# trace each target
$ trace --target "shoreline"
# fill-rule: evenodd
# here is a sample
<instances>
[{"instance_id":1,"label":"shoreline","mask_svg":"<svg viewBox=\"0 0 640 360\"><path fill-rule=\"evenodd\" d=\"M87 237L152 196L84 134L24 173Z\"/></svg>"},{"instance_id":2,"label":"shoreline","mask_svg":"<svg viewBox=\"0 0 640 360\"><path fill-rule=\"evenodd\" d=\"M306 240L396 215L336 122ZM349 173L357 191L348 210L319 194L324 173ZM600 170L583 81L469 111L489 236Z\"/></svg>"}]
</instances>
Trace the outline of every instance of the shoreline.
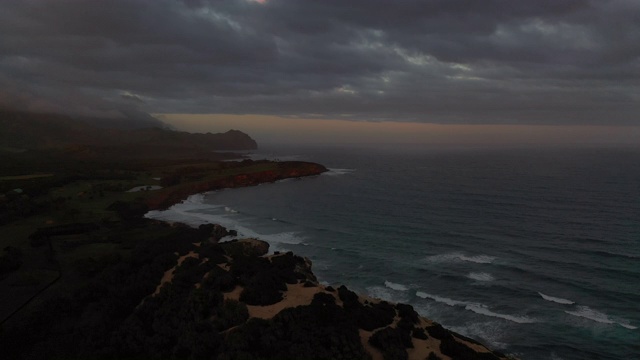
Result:
<instances>
[{"instance_id":1,"label":"shoreline","mask_svg":"<svg viewBox=\"0 0 640 360\"><path fill-rule=\"evenodd\" d=\"M415 313L426 333L430 335L429 340L412 337L412 345L407 347L407 359L423 359L432 354L432 359L457 359L456 355L470 356L465 358L488 359L513 359L474 340L444 328L434 321L416 313L411 306L399 303L393 303L365 295L353 293L361 305L385 303L395 306L407 306ZM341 297L336 294L332 286L323 284L315 278L313 286L305 286L301 283L295 285L287 285L287 290L282 292L284 298L275 304L258 306L248 304L249 318L271 319L284 310L302 306L310 306L313 302L314 296L320 294L329 294L333 296L339 306L344 306ZM194 221L188 222L178 216L181 212L173 211L173 219L169 216L153 217L148 214L155 212L159 214L171 214L173 208L182 204L189 204L207 207L202 201L193 200L203 198L210 192L228 188L224 188L191 194L182 201L173 204L163 209L153 209L143 215L146 218L167 223L178 223L194 228L205 224L219 226L225 226L209 221L198 222ZM359 329L359 335L363 346L373 359L384 359L382 351L371 344L372 335L381 328L377 328L370 331ZM224 295L225 299L239 301L243 288L236 287ZM272 250L259 256L268 258L282 256L281 252ZM248 241L240 236L236 236L234 240L221 241L220 244ZM273 249L274 243L259 238L254 240L266 243L269 249ZM314 277L309 259L304 258L309 265L307 270ZM398 329L397 320L389 326L393 329ZM285 254L296 255L289 251ZM166 283L166 279L162 279L162 284ZM349 290L343 285L341 289ZM245 187L235 186L230 188Z\"/></svg>"},{"instance_id":2,"label":"shoreline","mask_svg":"<svg viewBox=\"0 0 640 360\"><path fill-rule=\"evenodd\" d=\"M299 178L318 175L329 171L325 166L316 163L299 161L274 162L270 161L257 161L245 160L239 163L254 163L259 165L262 163L276 165L272 168L245 173L243 172L223 177L217 177L195 181L184 184L179 183L174 186L161 189L156 191L144 201L149 210L162 210L174 205L184 200L192 195L217 190L242 187L255 186L264 183L270 183L287 179ZM173 174L179 179L182 174ZM166 182L171 180L162 179Z\"/></svg>"},{"instance_id":3,"label":"shoreline","mask_svg":"<svg viewBox=\"0 0 640 360\"><path fill-rule=\"evenodd\" d=\"M81 358L97 354L105 358L234 358L257 359L269 358L418 359L423 360L474 359L485 360L508 359L504 355L420 316L411 306L360 295L342 286L335 288L320 283L312 270L310 261L289 251L278 251L265 240L245 239L220 242L225 236L238 234L221 226L172 217L171 208L198 203L208 191L249 186L321 174L328 171L323 165L304 162L273 162L247 161L228 165L206 164L166 168L159 182L162 189L131 194L125 190L144 184L154 175L149 173L130 179L125 183L98 183L85 185L88 189L71 198L77 206L101 211L88 213L84 223L50 223L29 236L33 245L54 254L71 279L43 296L25 313L6 324L8 331L0 332L0 342L13 345L7 349L11 358ZM163 208L169 211L162 220L148 215ZM104 199L95 187L108 191Z\"/></svg>"}]
</instances>

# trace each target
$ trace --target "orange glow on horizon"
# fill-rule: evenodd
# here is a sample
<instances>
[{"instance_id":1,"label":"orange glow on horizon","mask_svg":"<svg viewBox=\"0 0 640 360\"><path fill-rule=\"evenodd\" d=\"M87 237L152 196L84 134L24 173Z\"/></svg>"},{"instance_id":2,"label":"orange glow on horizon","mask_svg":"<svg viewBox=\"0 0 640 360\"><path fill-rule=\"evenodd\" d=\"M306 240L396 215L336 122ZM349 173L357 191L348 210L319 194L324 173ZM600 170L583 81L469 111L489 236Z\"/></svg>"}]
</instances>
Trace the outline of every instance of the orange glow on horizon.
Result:
<instances>
[{"instance_id":1,"label":"orange glow on horizon","mask_svg":"<svg viewBox=\"0 0 640 360\"><path fill-rule=\"evenodd\" d=\"M327 119L307 119L265 115L197 114L155 114L158 118L174 126L180 130L194 132L223 132L233 128L249 134L260 143L360 144L377 143L476 145L536 145L609 144L631 145L640 144L640 126L603 126L509 125L474 125L397 122L376 122Z\"/></svg>"}]
</instances>

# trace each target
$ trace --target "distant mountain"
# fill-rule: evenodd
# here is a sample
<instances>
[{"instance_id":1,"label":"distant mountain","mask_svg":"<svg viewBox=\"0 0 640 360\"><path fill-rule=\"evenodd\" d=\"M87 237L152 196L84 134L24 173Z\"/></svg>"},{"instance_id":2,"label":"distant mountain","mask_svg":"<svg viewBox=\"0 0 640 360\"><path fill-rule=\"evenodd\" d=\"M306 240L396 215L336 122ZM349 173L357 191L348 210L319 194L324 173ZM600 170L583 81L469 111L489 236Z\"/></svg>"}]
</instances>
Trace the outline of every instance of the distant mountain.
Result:
<instances>
[{"instance_id":1,"label":"distant mountain","mask_svg":"<svg viewBox=\"0 0 640 360\"><path fill-rule=\"evenodd\" d=\"M237 130L230 130L224 133L192 133L169 130L157 128L149 128L135 130L130 132L132 139L141 144L156 144L161 143L166 144L188 146L214 150L251 150L257 148L257 143L245 133Z\"/></svg>"},{"instance_id":2,"label":"distant mountain","mask_svg":"<svg viewBox=\"0 0 640 360\"><path fill-rule=\"evenodd\" d=\"M236 130L231 130L225 133L217 134L194 134L172 130L161 127L163 123L149 115L146 119L143 115L139 121L132 121L131 129L126 129L116 124L105 126L107 120L86 119L82 120L63 115L51 114L43 114L6 110L0 110L0 147L7 148L33 149L56 148L72 145L82 145L104 147L108 147L128 145L143 146L159 146L177 148L188 148L202 151L223 150L249 150L257 148L257 143L246 134ZM159 127L143 127L137 126L145 123L154 124L157 120Z\"/></svg>"}]
</instances>

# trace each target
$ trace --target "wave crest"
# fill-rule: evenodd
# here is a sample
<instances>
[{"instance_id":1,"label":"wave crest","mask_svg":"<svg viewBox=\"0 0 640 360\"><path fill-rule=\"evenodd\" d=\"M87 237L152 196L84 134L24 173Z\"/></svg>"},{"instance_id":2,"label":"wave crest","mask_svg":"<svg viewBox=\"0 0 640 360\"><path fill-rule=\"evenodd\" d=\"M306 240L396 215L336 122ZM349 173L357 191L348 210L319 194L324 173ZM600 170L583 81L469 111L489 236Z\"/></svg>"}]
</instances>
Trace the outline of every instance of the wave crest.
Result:
<instances>
[{"instance_id":1,"label":"wave crest","mask_svg":"<svg viewBox=\"0 0 640 360\"><path fill-rule=\"evenodd\" d=\"M565 311L565 313L575 316L580 317L600 323L605 324L617 324L625 328L632 330L637 329L637 327L629 324L627 320L623 319L620 321L615 321L609 318L610 317L606 314L590 308L587 306L578 306L576 311Z\"/></svg>"},{"instance_id":2,"label":"wave crest","mask_svg":"<svg viewBox=\"0 0 640 360\"><path fill-rule=\"evenodd\" d=\"M398 291L406 291L410 289L406 286L402 284L394 283L389 281L385 281L385 286L391 289Z\"/></svg>"},{"instance_id":3,"label":"wave crest","mask_svg":"<svg viewBox=\"0 0 640 360\"><path fill-rule=\"evenodd\" d=\"M332 168L328 168L329 171L324 173L324 175L332 176L336 176L348 174L352 173L356 171L356 169L348 169Z\"/></svg>"},{"instance_id":4,"label":"wave crest","mask_svg":"<svg viewBox=\"0 0 640 360\"><path fill-rule=\"evenodd\" d=\"M546 295L542 293L538 292L538 293L544 300L554 302L560 304L570 305L575 303L575 302L570 300Z\"/></svg>"},{"instance_id":5,"label":"wave crest","mask_svg":"<svg viewBox=\"0 0 640 360\"><path fill-rule=\"evenodd\" d=\"M441 254L430 256L426 258L427 262L437 263L457 261L462 261L475 263L482 264L489 264L493 262L497 257L482 254L478 255L467 255L460 253L456 252L452 253Z\"/></svg>"},{"instance_id":6,"label":"wave crest","mask_svg":"<svg viewBox=\"0 0 640 360\"><path fill-rule=\"evenodd\" d=\"M496 313L490 310L487 306L480 304L469 304L465 306L465 309L482 315L499 318L521 324L530 323L535 323L536 320L529 318L525 316L518 316Z\"/></svg>"},{"instance_id":7,"label":"wave crest","mask_svg":"<svg viewBox=\"0 0 640 360\"><path fill-rule=\"evenodd\" d=\"M443 303L450 306L463 306L471 303L463 301L461 301L448 298L430 294L421 291L417 291L415 296L417 296L424 299L429 299L433 300L437 302Z\"/></svg>"},{"instance_id":8,"label":"wave crest","mask_svg":"<svg viewBox=\"0 0 640 360\"><path fill-rule=\"evenodd\" d=\"M476 272L472 272L467 275L468 278L477 281L484 281L482 282L494 281L495 279L491 274L484 272L479 272L481 273Z\"/></svg>"}]
</instances>

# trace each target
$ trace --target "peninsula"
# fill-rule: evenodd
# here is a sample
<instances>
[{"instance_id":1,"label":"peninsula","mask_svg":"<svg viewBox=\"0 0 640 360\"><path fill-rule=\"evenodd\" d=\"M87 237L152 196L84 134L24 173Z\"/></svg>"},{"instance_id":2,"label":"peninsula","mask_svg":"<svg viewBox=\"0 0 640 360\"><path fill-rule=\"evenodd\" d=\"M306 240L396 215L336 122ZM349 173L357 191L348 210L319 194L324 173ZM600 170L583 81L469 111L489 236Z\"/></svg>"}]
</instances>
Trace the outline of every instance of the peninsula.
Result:
<instances>
[{"instance_id":1,"label":"peninsula","mask_svg":"<svg viewBox=\"0 0 640 360\"><path fill-rule=\"evenodd\" d=\"M6 114L2 118L5 143L0 144L4 163L0 179L0 229L3 235L0 259L0 344L6 357L13 359L358 359L504 359L508 357L418 315L410 305L396 304L360 295L343 286L324 286L318 282L309 260L289 252L269 254L269 244L259 239L235 239L235 232L214 224L193 228L178 223L170 224L144 218L146 211L170 207L192 194L322 174L327 168L310 162L222 161L234 155L214 153L205 140L185 133L174 134L169 130L110 130L122 132L122 144L100 141L100 132L90 125L63 118L68 135L52 135L41 127L61 119L53 116L38 124L44 115ZM243 139L245 145L230 145L231 150L252 149L256 143L233 131L217 138ZM148 140L148 134L162 134L163 141L136 141L136 131ZM29 136L29 147L7 140ZM21 135L20 128L30 129Z\"/></svg>"}]
</instances>

